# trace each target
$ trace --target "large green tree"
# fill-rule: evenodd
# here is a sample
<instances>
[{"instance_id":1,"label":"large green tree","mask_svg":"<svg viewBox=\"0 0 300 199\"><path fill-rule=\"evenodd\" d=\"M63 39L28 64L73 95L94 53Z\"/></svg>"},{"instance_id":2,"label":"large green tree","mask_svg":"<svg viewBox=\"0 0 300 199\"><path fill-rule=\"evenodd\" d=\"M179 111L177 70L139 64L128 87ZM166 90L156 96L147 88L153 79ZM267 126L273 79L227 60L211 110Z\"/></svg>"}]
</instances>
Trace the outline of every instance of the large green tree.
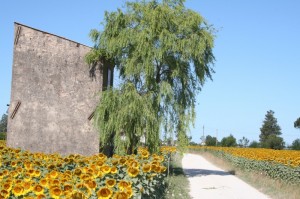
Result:
<instances>
[{"instance_id":1,"label":"large green tree","mask_svg":"<svg viewBox=\"0 0 300 199\"><path fill-rule=\"evenodd\" d=\"M7 114L3 114L1 118L0 125L0 132L7 132L7 125L8 115Z\"/></svg>"},{"instance_id":2,"label":"large green tree","mask_svg":"<svg viewBox=\"0 0 300 199\"><path fill-rule=\"evenodd\" d=\"M229 136L222 138L221 142L221 146L226 147L233 147L237 146L236 138L232 135L230 134Z\"/></svg>"},{"instance_id":3,"label":"large green tree","mask_svg":"<svg viewBox=\"0 0 300 199\"><path fill-rule=\"evenodd\" d=\"M300 116L294 123L294 127L300 129Z\"/></svg>"},{"instance_id":4,"label":"large green tree","mask_svg":"<svg viewBox=\"0 0 300 199\"><path fill-rule=\"evenodd\" d=\"M102 93L101 100L95 114L95 123L99 127L101 143L107 143L108 139L112 139L116 149L125 146L131 152L139 145L140 137L144 135L146 139L146 145L153 151L157 150L160 131L171 134L175 133L177 137L177 145L182 148L188 144L187 130L195 118L195 111L196 95L201 89L207 79L211 79L213 71L212 65L214 58L212 51L214 44L214 30L199 13L184 7L184 0L147 0L143 1L128 2L123 10L119 9L114 12L105 12L104 31L92 30L90 36L95 44L93 49L86 57L87 63L92 64L104 58L111 60L120 73L121 87L108 90ZM127 95L135 97L128 99ZM119 139L122 134L124 139Z\"/></svg>"},{"instance_id":5,"label":"large green tree","mask_svg":"<svg viewBox=\"0 0 300 199\"><path fill-rule=\"evenodd\" d=\"M213 137L209 135L207 135L205 141L205 145L208 146L216 146L217 144L217 138L215 137Z\"/></svg>"},{"instance_id":6,"label":"large green tree","mask_svg":"<svg viewBox=\"0 0 300 199\"><path fill-rule=\"evenodd\" d=\"M259 137L260 137L260 140L262 147L270 148L279 149L283 148L284 144L283 139L278 135L281 135L281 129L279 125L277 124L277 120L274 116L274 111L270 110L269 110L265 116L265 119L261 128L260 129L261 133Z\"/></svg>"},{"instance_id":7,"label":"large green tree","mask_svg":"<svg viewBox=\"0 0 300 199\"><path fill-rule=\"evenodd\" d=\"M300 139L297 139L293 141L292 144L291 149L296 150L300 150Z\"/></svg>"},{"instance_id":8,"label":"large green tree","mask_svg":"<svg viewBox=\"0 0 300 199\"><path fill-rule=\"evenodd\" d=\"M0 122L0 140L4 140L6 139L7 127L7 122L8 116L7 114L3 114Z\"/></svg>"}]
</instances>

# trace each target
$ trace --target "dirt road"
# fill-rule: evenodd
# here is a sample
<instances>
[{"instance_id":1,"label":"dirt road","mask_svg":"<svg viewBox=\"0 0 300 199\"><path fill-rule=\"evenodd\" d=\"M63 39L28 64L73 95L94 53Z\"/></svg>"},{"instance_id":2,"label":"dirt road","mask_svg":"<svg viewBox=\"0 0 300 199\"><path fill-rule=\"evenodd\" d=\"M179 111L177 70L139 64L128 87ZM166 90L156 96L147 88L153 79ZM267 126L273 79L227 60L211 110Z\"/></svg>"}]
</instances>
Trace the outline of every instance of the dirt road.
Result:
<instances>
[{"instance_id":1,"label":"dirt road","mask_svg":"<svg viewBox=\"0 0 300 199\"><path fill-rule=\"evenodd\" d=\"M186 175L187 175L190 183L190 194L193 199L250 199L268 199L271 198L267 196L258 191L254 188L238 178L223 170L215 166L199 155L189 154L185 154L182 160L182 166Z\"/></svg>"}]
</instances>

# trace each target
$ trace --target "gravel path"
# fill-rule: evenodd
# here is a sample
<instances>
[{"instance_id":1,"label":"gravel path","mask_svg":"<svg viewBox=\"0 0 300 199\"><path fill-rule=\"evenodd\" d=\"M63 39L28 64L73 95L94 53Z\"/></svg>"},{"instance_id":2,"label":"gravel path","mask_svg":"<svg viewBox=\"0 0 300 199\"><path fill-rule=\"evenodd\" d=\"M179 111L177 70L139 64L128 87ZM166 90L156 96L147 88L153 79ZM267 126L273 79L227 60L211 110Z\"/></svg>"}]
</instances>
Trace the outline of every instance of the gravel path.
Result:
<instances>
[{"instance_id":1,"label":"gravel path","mask_svg":"<svg viewBox=\"0 0 300 199\"><path fill-rule=\"evenodd\" d=\"M251 186L247 184L243 181L236 177L215 166L199 155L189 154L185 154L182 160L182 165L183 169L189 180L190 184L190 194L193 199L250 199L268 199L269 197L263 194Z\"/></svg>"}]
</instances>

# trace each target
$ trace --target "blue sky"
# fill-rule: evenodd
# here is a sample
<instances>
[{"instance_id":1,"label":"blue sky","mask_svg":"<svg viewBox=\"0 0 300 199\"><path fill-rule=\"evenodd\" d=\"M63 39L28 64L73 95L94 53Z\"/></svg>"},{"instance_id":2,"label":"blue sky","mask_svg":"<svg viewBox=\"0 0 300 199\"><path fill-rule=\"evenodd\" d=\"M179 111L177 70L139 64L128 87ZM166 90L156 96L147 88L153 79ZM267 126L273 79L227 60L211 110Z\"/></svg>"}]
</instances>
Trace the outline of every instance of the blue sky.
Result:
<instances>
[{"instance_id":1,"label":"blue sky","mask_svg":"<svg viewBox=\"0 0 300 199\"><path fill-rule=\"evenodd\" d=\"M300 115L300 36L300 0L282 0L268 1L254 0L250 1L232 0L186 0L186 6L198 12L208 20L218 31L214 51L216 59L214 67L216 72L213 76L213 80L206 83L197 98L197 118L190 132L195 142L199 142L204 127L205 134L215 135L218 128L218 139L233 134L238 140L244 136L251 140L258 140L263 120L268 110L273 110L282 130L282 136L289 145L294 140L300 137L300 130L293 128L293 123ZM124 0L105 1L101 0L67 0L61 1L57 0L47 1L26 0L26 1L11 0L0 2L0 9L0 112L1 116L6 112L10 97L11 76L13 55L13 22L17 22L91 46L93 45L88 36L90 29L94 28L101 29L100 22L103 22L104 10L111 11L123 6Z\"/></svg>"}]
</instances>

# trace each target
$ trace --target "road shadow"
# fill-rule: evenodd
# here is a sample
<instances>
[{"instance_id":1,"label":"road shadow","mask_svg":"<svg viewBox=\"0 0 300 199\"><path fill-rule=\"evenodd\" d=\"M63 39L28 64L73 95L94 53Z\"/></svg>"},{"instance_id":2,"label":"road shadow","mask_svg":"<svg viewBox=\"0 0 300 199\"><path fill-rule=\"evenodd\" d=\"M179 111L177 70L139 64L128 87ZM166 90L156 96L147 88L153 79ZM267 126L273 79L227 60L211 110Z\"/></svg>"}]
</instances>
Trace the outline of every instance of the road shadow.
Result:
<instances>
[{"instance_id":1,"label":"road shadow","mask_svg":"<svg viewBox=\"0 0 300 199\"><path fill-rule=\"evenodd\" d=\"M187 177L197 177L202 176L215 175L224 176L231 175L235 175L235 171L234 170L230 171L224 171L214 170L198 169L184 169L184 173L185 173Z\"/></svg>"}]
</instances>

